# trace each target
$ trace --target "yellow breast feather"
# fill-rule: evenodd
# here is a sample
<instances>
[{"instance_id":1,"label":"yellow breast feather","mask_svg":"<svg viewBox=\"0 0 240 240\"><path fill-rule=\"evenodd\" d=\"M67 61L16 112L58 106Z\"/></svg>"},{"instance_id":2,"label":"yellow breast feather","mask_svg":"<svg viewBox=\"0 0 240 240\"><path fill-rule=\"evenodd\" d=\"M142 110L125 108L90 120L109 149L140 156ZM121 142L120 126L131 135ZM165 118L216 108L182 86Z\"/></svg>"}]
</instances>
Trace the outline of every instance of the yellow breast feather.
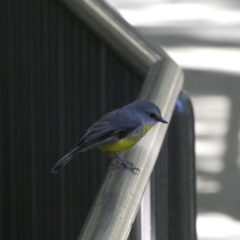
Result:
<instances>
[{"instance_id":1,"label":"yellow breast feather","mask_svg":"<svg viewBox=\"0 0 240 240\"><path fill-rule=\"evenodd\" d=\"M98 147L102 150L110 153L123 151L135 145L151 128L153 126L147 125L143 123L142 128L141 130L131 135L132 134L130 134L124 138L116 142L111 144L108 144Z\"/></svg>"},{"instance_id":2,"label":"yellow breast feather","mask_svg":"<svg viewBox=\"0 0 240 240\"><path fill-rule=\"evenodd\" d=\"M137 143L138 141L139 140L135 138L131 138L128 137L124 138L114 143L107 145L106 145L99 147L101 150L108 152L119 152L127 149L131 147Z\"/></svg>"}]
</instances>

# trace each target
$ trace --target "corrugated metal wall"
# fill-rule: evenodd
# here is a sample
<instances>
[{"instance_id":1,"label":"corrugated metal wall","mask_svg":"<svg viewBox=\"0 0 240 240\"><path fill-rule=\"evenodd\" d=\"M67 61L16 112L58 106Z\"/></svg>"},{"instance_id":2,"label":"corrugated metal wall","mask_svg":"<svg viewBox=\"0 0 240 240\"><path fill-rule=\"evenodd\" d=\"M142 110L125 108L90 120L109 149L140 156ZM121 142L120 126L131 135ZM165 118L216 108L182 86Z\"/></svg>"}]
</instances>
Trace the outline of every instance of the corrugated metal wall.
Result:
<instances>
[{"instance_id":1,"label":"corrugated metal wall","mask_svg":"<svg viewBox=\"0 0 240 240\"><path fill-rule=\"evenodd\" d=\"M57 1L51 0L33 0L17 1L5 1L1 17L3 25L1 32L3 39L1 59L1 84L0 107L1 112L0 125L0 202L1 206L0 225L0 239L76 239L87 214L93 198L105 174L109 161L105 155L97 151L83 153L78 156L58 174L52 176L51 168L79 139L87 128L103 114L110 110L121 106L137 98L142 82L98 39L63 5Z\"/></svg>"}]
</instances>

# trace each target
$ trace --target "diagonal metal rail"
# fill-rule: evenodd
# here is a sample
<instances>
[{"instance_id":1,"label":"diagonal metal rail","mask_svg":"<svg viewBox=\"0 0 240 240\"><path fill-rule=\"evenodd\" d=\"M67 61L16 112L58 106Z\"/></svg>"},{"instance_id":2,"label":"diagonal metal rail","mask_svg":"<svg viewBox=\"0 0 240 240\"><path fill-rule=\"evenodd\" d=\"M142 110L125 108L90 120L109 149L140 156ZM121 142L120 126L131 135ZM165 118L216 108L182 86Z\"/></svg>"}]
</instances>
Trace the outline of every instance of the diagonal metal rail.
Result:
<instances>
[{"instance_id":1,"label":"diagonal metal rail","mask_svg":"<svg viewBox=\"0 0 240 240\"><path fill-rule=\"evenodd\" d=\"M182 88L183 82L183 75L181 69L168 56L161 48L153 44L139 34L118 14L106 4L102 1L90 0L64 0L68 7L80 18L116 52L118 56L124 60L137 74L144 76L145 80L139 98L143 99L147 99L157 104L160 108L165 119L170 120L172 115L177 98ZM133 222L138 211L143 194L153 169L167 129L167 125L163 124L157 124L149 132L135 147L127 151L124 160L132 163L141 170L139 174L134 174L126 169L116 169L110 168L94 202L83 228L79 236L78 240L120 240L127 239Z\"/></svg>"}]
</instances>

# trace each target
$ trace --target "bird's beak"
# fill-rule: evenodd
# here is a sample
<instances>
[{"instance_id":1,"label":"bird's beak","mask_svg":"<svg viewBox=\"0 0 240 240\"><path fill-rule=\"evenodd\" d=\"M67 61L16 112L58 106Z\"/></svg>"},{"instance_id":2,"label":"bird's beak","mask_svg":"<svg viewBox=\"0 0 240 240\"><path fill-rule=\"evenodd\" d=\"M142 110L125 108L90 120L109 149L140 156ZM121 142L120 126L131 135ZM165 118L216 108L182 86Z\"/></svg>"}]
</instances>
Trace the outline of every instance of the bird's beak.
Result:
<instances>
[{"instance_id":1,"label":"bird's beak","mask_svg":"<svg viewBox=\"0 0 240 240\"><path fill-rule=\"evenodd\" d=\"M159 117L158 116L157 121L164 123L168 123L166 120L161 117Z\"/></svg>"}]
</instances>

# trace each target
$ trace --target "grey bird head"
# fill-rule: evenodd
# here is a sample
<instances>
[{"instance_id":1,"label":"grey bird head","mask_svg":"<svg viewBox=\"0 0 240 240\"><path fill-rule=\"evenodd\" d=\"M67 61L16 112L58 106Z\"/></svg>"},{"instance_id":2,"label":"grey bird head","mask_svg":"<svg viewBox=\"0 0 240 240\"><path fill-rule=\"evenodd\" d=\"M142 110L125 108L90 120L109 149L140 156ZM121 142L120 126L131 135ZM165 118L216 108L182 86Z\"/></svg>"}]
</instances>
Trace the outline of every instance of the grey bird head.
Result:
<instances>
[{"instance_id":1,"label":"grey bird head","mask_svg":"<svg viewBox=\"0 0 240 240\"><path fill-rule=\"evenodd\" d=\"M137 110L138 115L143 121L144 122L150 125L152 125L156 123L156 122L160 122L167 123L167 121L162 118L160 109L153 103L146 100L136 100L131 104L133 108Z\"/></svg>"}]
</instances>

